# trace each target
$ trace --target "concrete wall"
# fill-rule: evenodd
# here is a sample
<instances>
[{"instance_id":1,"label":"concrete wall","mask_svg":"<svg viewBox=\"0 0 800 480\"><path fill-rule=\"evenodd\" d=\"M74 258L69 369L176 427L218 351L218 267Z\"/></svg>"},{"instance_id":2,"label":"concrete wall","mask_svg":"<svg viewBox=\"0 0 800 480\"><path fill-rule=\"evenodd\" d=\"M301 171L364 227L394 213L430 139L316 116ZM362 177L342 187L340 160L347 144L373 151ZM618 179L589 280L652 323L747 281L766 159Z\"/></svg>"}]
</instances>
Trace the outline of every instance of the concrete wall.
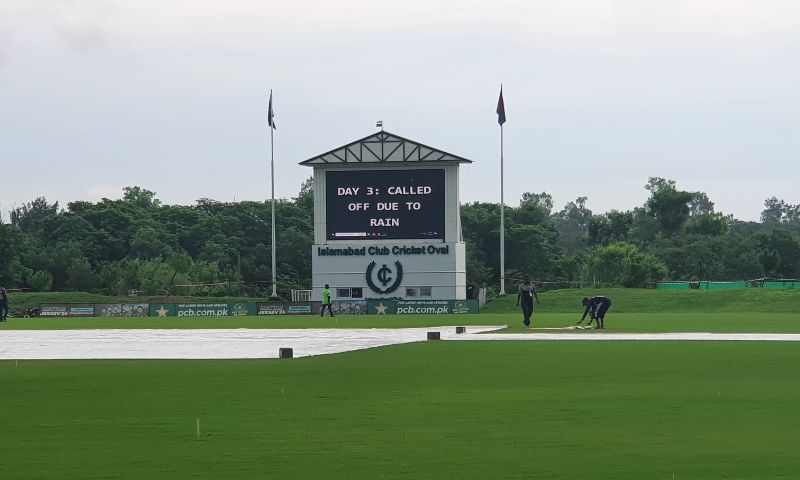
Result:
<instances>
[{"instance_id":1,"label":"concrete wall","mask_svg":"<svg viewBox=\"0 0 800 480\"><path fill-rule=\"evenodd\" d=\"M465 243L461 242L449 243L434 243L399 241L395 242L354 242L312 246L312 300L321 299L323 286L327 283L331 286L333 298L338 299L336 288L362 287L363 298L373 298L466 299ZM397 261L401 266L403 274L398 289L388 293L379 293L371 289L366 278L371 262L375 262L370 272L373 285L382 291L390 288L397 279ZM406 288L431 287L431 296L407 296ZM388 284L382 284L378 273L385 265ZM352 251L358 254L348 255L331 255L331 253L342 253ZM403 253L421 250L426 253Z\"/></svg>"}]
</instances>

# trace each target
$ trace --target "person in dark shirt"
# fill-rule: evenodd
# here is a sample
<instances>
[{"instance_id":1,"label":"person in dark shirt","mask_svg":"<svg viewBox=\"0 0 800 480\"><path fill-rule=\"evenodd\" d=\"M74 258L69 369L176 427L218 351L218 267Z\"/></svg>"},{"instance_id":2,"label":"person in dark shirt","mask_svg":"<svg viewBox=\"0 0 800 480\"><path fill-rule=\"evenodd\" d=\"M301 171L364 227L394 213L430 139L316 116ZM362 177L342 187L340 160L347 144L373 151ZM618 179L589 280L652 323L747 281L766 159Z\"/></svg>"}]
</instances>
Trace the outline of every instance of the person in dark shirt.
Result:
<instances>
[{"instance_id":1,"label":"person in dark shirt","mask_svg":"<svg viewBox=\"0 0 800 480\"><path fill-rule=\"evenodd\" d=\"M540 303L536 292L535 286L531 283L530 277L526 276L519 288L516 305L518 307L522 304L523 318L523 322L526 328L530 328L531 320L530 320L534 310L533 302L535 298L536 303Z\"/></svg>"},{"instance_id":2,"label":"person in dark shirt","mask_svg":"<svg viewBox=\"0 0 800 480\"><path fill-rule=\"evenodd\" d=\"M596 321L596 329L604 329L604 317L611 305L611 301L608 297L602 296L595 296L590 298L584 297L582 300L582 304L586 307L582 317L578 324L579 326L586 317L587 313L591 313L588 325L591 325L592 321Z\"/></svg>"},{"instance_id":3,"label":"person in dark shirt","mask_svg":"<svg viewBox=\"0 0 800 480\"><path fill-rule=\"evenodd\" d=\"M0 321L6 321L8 316L8 297L6 289L4 287L0 287Z\"/></svg>"}]
</instances>

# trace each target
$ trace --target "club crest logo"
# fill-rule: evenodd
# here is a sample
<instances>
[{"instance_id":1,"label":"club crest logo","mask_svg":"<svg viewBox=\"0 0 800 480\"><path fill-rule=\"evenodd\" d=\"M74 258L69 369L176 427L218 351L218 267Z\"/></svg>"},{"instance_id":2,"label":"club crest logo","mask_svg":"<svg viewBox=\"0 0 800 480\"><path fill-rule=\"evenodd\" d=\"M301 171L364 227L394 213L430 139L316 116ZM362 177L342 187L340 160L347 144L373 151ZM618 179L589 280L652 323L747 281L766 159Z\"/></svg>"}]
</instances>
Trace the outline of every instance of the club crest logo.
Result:
<instances>
[{"instance_id":1,"label":"club crest logo","mask_svg":"<svg viewBox=\"0 0 800 480\"><path fill-rule=\"evenodd\" d=\"M394 269L385 264L376 270L377 263L373 260L368 266L366 272L366 283L373 292L381 294L387 294L393 292L400 286L403 275L403 269L402 264L398 261L394 262ZM375 279L377 280L378 284L376 284Z\"/></svg>"}]
</instances>

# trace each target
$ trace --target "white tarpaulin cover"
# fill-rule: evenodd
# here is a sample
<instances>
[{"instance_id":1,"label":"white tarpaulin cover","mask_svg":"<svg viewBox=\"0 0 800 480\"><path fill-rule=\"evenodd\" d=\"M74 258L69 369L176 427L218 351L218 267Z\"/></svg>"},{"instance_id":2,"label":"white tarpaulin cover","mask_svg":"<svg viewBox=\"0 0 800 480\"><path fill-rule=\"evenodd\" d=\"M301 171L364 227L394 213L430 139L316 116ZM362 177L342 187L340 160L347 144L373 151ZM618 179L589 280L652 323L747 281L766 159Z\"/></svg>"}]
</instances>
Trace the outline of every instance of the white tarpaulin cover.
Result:
<instances>
[{"instance_id":1,"label":"white tarpaulin cover","mask_svg":"<svg viewBox=\"0 0 800 480\"><path fill-rule=\"evenodd\" d=\"M425 341L427 332L439 331L442 340L477 341L676 341L800 341L800 334L664 333L614 333L587 331L577 333L487 333L505 326L466 326L466 334L455 334L455 326L396 329L214 329L180 330L176 329L34 330L8 330L0 332L0 360L51 359L222 359L277 358L279 349L285 347L292 348L295 357L330 354L389 345Z\"/></svg>"}]
</instances>

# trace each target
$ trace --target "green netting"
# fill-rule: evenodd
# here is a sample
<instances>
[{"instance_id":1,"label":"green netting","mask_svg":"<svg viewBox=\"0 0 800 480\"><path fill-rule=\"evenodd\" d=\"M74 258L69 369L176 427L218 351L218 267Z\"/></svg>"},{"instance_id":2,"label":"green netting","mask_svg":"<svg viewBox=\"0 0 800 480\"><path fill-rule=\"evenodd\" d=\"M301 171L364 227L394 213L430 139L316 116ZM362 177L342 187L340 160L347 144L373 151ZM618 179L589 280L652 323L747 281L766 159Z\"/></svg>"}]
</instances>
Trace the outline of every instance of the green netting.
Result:
<instances>
[{"instance_id":1,"label":"green netting","mask_svg":"<svg viewBox=\"0 0 800 480\"><path fill-rule=\"evenodd\" d=\"M690 289L691 287L689 282L658 282L656 285L656 289L669 290L683 290Z\"/></svg>"},{"instance_id":2,"label":"green netting","mask_svg":"<svg viewBox=\"0 0 800 480\"><path fill-rule=\"evenodd\" d=\"M709 290L718 289L727 289L746 288L750 286L750 282L746 281L738 281L734 282L700 282L700 288Z\"/></svg>"},{"instance_id":3,"label":"green netting","mask_svg":"<svg viewBox=\"0 0 800 480\"><path fill-rule=\"evenodd\" d=\"M714 290L727 289L747 288L751 286L749 281L721 282L699 281L701 282L659 282L655 285L657 289L667 289L674 290L679 289L683 290L688 289Z\"/></svg>"},{"instance_id":4,"label":"green netting","mask_svg":"<svg viewBox=\"0 0 800 480\"><path fill-rule=\"evenodd\" d=\"M755 287L758 288L800 288L800 280L772 281L753 280L751 281L715 282L710 281L690 282L660 282L656 283L656 289L667 290L683 290L690 289L711 290L734 289Z\"/></svg>"},{"instance_id":5,"label":"green netting","mask_svg":"<svg viewBox=\"0 0 800 480\"><path fill-rule=\"evenodd\" d=\"M800 288L800 281L764 281L762 287L765 288Z\"/></svg>"}]
</instances>

